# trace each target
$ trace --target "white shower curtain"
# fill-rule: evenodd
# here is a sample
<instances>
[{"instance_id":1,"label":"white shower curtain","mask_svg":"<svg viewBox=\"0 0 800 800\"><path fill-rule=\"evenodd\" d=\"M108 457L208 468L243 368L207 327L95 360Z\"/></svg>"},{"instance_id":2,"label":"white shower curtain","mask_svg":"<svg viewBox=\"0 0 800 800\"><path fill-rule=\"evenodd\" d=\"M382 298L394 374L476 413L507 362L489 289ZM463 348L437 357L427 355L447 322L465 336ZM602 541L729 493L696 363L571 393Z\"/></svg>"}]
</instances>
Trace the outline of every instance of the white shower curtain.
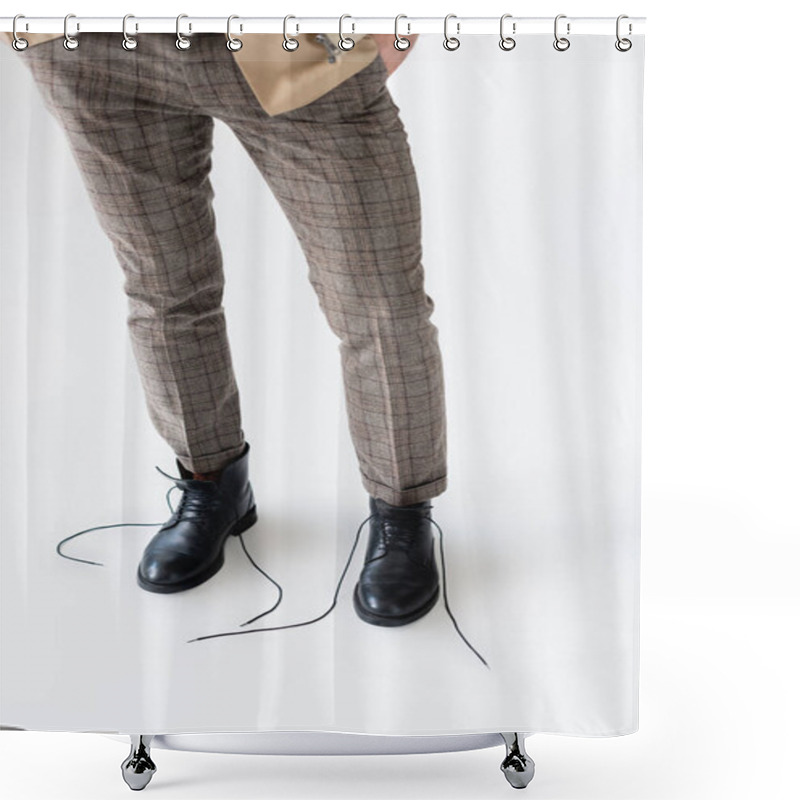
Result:
<instances>
[{"instance_id":1,"label":"white shower curtain","mask_svg":"<svg viewBox=\"0 0 800 800\"><path fill-rule=\"evenodd\" d=\"M613 737L638 728L643 36L633 36L630 52L617 51L613 35L572 35L570 50L558 53L547 35L526 36L508 53L498 48L498 36L469 36L451 53L436 35L423 35L388 84L406 126L422 197L423 264L444 364L448 433L448 489L433 501L433 518L444 533L443 593L435 609L415 623L391 629L367 625L355 615L350 598L362 564L366 525L331 612L311 625L202 639L206 636L303 623L328 611L368 506L348 428L336 338L319 309L300 247L276 200L230 129L217 122L214 146L214 205L227 278L224 302L259 513L258 524L226 544L226 565L213 579L189 591L164 596L140 590L134 573L143 548L171 514L164 495L171 484L154 467L176 475L174 455L150 424L126 328L122 274L94 212L62 131L46 109L29 74L10 47L0 47L2 178L1 306L2 666L1 724L34 730L153 734L298 730L404 735L513 731ZM57 543L79 530L123 523L151 524L94 530L65 542L59 555Z\"/></svg>"}]
</instances>

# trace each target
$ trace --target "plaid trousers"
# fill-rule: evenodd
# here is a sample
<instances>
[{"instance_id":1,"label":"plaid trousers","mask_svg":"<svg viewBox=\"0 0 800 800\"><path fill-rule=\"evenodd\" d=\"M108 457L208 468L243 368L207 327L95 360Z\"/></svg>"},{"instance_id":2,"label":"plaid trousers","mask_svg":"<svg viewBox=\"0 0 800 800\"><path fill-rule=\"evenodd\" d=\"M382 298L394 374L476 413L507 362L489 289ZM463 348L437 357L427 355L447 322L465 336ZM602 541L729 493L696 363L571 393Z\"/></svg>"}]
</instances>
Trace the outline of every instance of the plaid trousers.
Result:
<instances>
[{"instance_id":1,"label":"plaid trousers","mask_svg":"<svg viewBox=\"0 0 800 800\"><path fill-rule=\"evenodd\" d=\"M46 106L64 130L99 221L124 272L130 336L152 423L186 468L196 473L218 470L242 453L245 443L223 307L223 259L215 228L210 177L214 117L229 126L254 162L292 225L308 264L310 280L331 329L339 339L349 427L366 491L396 506L431 499L446 489L446 429L443 373L437 328L429 319L435 305L424 289L419 191L406 133L386 84L387 71L381 56L314 102L273 117L262 108L219 33L194 33L190 49L178 52L171 33L141 35L136 51L123 50L119 33L82 34L80 47L70 53L57 38L17 53L31 71Z\"/></svg>"}]
</instances>

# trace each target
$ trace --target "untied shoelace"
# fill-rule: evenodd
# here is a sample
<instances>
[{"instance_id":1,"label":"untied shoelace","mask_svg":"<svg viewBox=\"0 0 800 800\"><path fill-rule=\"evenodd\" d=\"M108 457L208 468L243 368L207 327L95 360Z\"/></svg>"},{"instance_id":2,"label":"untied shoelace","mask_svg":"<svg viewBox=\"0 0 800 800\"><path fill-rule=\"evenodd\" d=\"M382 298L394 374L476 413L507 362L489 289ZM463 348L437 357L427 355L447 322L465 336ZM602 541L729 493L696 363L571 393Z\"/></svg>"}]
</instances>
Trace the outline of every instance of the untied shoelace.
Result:
<instances>
[{"instance_id":1,"label":"untied shoelace","mask_svg":"<svg viewBox=\"0 0 800 800\"><path fill-rule=\"evenodd\" d=\"M187 640L188 643L221 637L294 628L314 623L326 617L336 606L340 589L357 547L363 525L379 514L371 514L360 525L344 569L338 582L331 607L322 615L307 621L280 626L212 634ZM486 661L463 635L450 609L447 597L445 563L443 545L443 533L438 523L429 516L425 517L435 525L439 532L439 542L442 567L442 585L445 608L458 634L487 669L491 669ZM149 527L162 527L164 522L157 523L124 523L97 526L79 531L61 540L56 547L57 553L64 558L88 564L103 566L102 563L74 557L61 553L61 545L77 536L96 530L130 526ZM276 586L279 592L277 601L271 608L240 624L242 628L275 611L282 601L283 595L282 587L257 564L248 551L244 541L244 532L237 537L240 542L246 556L255 569ZM211 493L204 493L190 496L184 491L178 509L182 513L200 511L205 503L211 501ZM156 466L159 472L175 482L166 493L166 500L171 512L175 513L170 500L170 493L177 488L181 488L188 480L173 477ZM396 528L391 536L397 536L399 532Z\"/></svg>"}]
</instances>

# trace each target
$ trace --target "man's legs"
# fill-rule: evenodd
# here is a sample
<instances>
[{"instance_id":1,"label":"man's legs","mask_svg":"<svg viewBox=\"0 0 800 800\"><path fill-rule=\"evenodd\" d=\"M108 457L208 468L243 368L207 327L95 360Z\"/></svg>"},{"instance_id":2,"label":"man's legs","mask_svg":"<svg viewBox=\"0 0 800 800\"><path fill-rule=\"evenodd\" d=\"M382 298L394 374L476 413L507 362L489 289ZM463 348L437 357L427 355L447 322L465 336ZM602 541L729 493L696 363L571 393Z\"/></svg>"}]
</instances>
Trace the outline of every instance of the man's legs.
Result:
<instances>
[{"instance_id":1,"label":"man's legs","mask_svg":"<svg viewBox=\"0 0 800 800\"><path fill-rule=\"evenodd\" d=\"M122 50L117 34L87 34L77 51L66 51L57 39L22 51L47 106L64 129L101 226L110 239L125 276L125 290L129 300L128 326L149 412L156 429L176 453L182 499L177 510L146 546L137 570L137 584L150 592L169 593L186 590L205 582L223 566L225 540L246 530L256 522L256 508L248 474L248 447L240 426L239 394L233 372L222 304L224 277L212 206L213 191L209 180L213 119L191 104L191 94L172 35L151 34L142 38L136 52Z\"/></svg>"},{"instance_id":2,"label":"man's legs","mask_svg":"<svg viewBox=\"0 0 800 800\"><path fill-rule=\"evenodd\" d=\"M307 260L310 279L329 324L339 338L350 431L360 465L362 482L370 496L370 526L364 564L352 596L358 617L371 624L392 627L408 624L427 614L438 601L439 579L434 552L430 499L446 491L446 429L443 369L436 328L429 319L435 304L425 292L421 252L420 200L415 171L400 114L385 84L388 71L379 55L372 63L318 100L288 113L269 118L255 101L216 113L232 128L269 184L294 229Z\"/></svg>"},{"instance_id":3,"label":"man's legs","mask_svg":"<svg viewBox=\"0 0 800 800\"><path fill-rule=\"evenodd\" d=\"M233 373L222 300L224 281L221 252L215 230L210 178L213 119L190 107L180 83L182 53L176 50L172 34L142 36L137 51L125 52L116 34L92 34L82 37L79 49L71 53L62 48L60 39L33 46L22 53L49 109L63 126L101 226L110 239L125 276L125 291L129 300L128 327L150 416L157 430L188 469L197 473L217 471L245 451L237 384Z\"/></svg>"},{"instance_id":4,"label":"man's legs","mask_svg":"<svg viewBox=\"0 0 800 800\"><path fill-rule=\"evenodd\" d=\"M219 35L196 36L189 59L161 34L142 38L154 52L126 53L112 35L95 34L85 40L84 59L53 45L29 60L46 100L66 130L96 210L126 273L126 290L131 301L131 332L153 422L187 467L199 472L219 469L243 445L236 392L221 307L222 271L211 206L210 165L211 114L224 120L242 141L283 207L307 257L310 279L331 327L339 335L350 428L374 515L366 563L354 597L360 617L377 625L402 625L428 612L439 594L427 502L446 489L446 442L443 374L436 327L429 320L434 304L423 288L419 194L405 132L385 83L386 69L380 58L316 102L274 118L262 110ZM221 565L221 545L230 529L216 519L213 534L218 540L199 548L203 515L181 521L179 510L148 546L140 568L140 585L155 591L179 591L209 578ZM238 520L253 525L255 511L245 469L233 462L231 472L243 475L236 500ZM187 481L184 489L197 497L186 506L199 511L206 481ZM389 530L415 535L390 538L412 557L388 558ZM192 542L192 559L176 560ZM142 583L141 566L148 566L149 586Z\"/></svg>"},{"instance_id":5,"label":"man's legs","mask_svg":"<svg viewBox=\"0 0 800 800\"><path fill-rule=\"evenodd\" d=\"M386 68L379 55L370 65L316 101L290 112L269 118L252 95L249 106L238 104L215 113L232 128L265 178L296 233L307 260L310 279L329 324L339 338L350 432L361 468L362 483L370 495L396 506L415 504L437 496L446 490L446 428L443 371L436 326L429 319L435 304L425 292L421 252L420 198L414 167L399 112L385 86Z\"/></svg>"}]
</instances>

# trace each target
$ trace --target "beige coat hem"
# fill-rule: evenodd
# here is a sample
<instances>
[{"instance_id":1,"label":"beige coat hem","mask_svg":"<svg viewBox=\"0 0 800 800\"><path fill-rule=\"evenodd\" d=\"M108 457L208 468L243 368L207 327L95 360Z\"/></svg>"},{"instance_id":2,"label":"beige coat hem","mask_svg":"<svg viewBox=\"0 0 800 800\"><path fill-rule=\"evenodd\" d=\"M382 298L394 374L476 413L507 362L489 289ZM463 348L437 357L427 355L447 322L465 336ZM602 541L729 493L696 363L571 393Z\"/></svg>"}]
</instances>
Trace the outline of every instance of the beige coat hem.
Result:
<instances>
[{"instance_id":1,"label":"beige coat hem","mask_svg":"<svg viewBox=\"0 0 800 800\"><path fill-rule=\"evenodd\" d=\"M235 61L263 109L272 116L296 109L317 99L371 63L379 54L376 41L371 34L350 34L356 44L349 52L338 49L338 34L322 34L331 45L327 47L318 41L315 34L302 34L297 37L301 45L294 51L288 52L282 47L283 35L268 33L237 34L244 44L240 50L231 52ZM30 47L63 37L63 33L25 33L19 35L27 40ZM14 35L4 30L0 34L10 47ZM82 36L92 37L91 33Z\"/></svg>"}]
</instances>

